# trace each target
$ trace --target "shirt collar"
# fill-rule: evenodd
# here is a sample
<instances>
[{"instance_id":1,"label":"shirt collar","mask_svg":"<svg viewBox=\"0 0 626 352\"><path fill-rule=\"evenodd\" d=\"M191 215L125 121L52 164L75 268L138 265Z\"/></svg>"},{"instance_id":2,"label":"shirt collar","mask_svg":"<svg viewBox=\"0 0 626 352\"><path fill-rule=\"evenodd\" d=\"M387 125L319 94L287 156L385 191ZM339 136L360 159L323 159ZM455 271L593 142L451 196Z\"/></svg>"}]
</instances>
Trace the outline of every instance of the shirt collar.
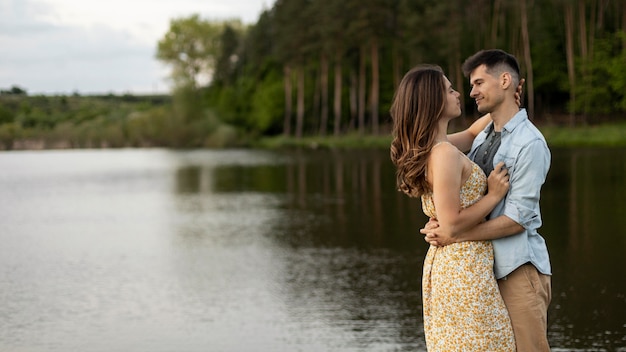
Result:
<instances>
[{"instance_id":1,"label":"shirt collar","mask_svg":"<svg viewBox=\"0 0 626 352\"><path fill-rule=\"evenodd\" d=\"M524 121L528 119L527 111L523 108L521 108L513 117L510 121L506 123L503 129L510 133L519 125Z\"/></svg>"},{"instance_id":2,"label":"shirt collar","mask_svg":"<svg viewBox=\"0 0 626 352\"><path fill-rule=\"evenodd\" d=\"M511 133L516 127L528 118L525 108L521 108L513 117L513 118L507 122L503 128L507 133ZM491 132L494 127L493 122L490 122L483 131L484 135L487 136Z\"/></svg>"}]
</instances>

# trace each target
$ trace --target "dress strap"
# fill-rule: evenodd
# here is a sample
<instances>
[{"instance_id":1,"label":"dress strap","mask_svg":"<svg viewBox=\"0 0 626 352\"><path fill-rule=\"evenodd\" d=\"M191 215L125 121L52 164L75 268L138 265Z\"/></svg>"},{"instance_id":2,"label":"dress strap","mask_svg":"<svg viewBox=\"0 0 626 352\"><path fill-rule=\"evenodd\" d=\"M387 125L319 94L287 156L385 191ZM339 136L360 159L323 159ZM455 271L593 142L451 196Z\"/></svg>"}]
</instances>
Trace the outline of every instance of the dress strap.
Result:
<instances>
[{"instance_id":1,"label":"dress strap","mask_svg":"<svg viewBox=\"0 0 626 352\"><path fill-rule=\"evenodd\" d=\"M446 140L447 141L441 141L434 144L431 149L436 147L437 146L442 144L445 143L452 145L452 143L450 143L450 142Z\"/></svg>"}]
</instances>

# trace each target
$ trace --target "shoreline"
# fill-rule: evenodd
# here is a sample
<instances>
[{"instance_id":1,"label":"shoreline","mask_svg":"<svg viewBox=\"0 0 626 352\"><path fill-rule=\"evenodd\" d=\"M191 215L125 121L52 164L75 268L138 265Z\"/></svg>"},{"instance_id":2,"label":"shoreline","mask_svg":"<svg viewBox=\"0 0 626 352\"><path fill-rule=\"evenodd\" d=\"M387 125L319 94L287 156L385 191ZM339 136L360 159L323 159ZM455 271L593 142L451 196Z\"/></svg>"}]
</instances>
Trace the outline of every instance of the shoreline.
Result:
<instances>
[{"instance_id":1,"label":"shoreline","mask_svg":"<svg viewBox=\"0 0 626 352\"><path fill-rule=\"evenodd\" d=\"M243 148L274 149L296 148L307 149L388 149L391 142L391 135L373 135L354 133L337 136L305 136L300 138L281 136L260 137L245 144L233 145L207 149L224 149L232 147ZM594 147L609 148L626 147L626 122L606 123L592 126L566 127L553 125L537 126L545 137L549 147L561 148L582 147ZM52 150L75 149L110 149L133 148L159 148L188 149L162 145L134 145L130 143L126 145L116 145L100 140L79 145L69 140L52 140L44 138L26 138L11 141L11 148L6 148L6 140L4 145L0 145L0 151L23 150Z\"/></svg>"}]
</instances>

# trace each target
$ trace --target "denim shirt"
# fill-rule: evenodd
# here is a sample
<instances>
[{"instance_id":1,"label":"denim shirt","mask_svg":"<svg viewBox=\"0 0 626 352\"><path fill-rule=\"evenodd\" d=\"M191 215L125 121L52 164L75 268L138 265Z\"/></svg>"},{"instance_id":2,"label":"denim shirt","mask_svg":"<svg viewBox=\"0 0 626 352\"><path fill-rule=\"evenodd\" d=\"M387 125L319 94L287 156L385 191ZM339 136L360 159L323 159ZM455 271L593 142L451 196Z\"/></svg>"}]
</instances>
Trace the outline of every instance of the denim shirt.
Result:
<instances>
[{"instance_id":1,"label":"denim shirt","mask_svg":"<svg viewBox=\"0 0 626 352\"><path fill-rule=\"evenodd\" d=\"M489 220L504 215L523 226L525 230L516 234L493 240L495 262L494 266L496 279L500 279L506 276L523 264L531 262L541 274L551 275L551 268L546 244L544 239L536 230L542 226L539 200L541 187L545 181L551 161L551 154L543 135L529 120L525 109L521 109L503 128L500 146L494 157L493 162L494 166L503 160L510 175L510 188L506 196L494 209L489 216ZM474 140L469 156L473 160L480 145L484 142L491 127L492 122Z\"/></svg>"}]
</instances>

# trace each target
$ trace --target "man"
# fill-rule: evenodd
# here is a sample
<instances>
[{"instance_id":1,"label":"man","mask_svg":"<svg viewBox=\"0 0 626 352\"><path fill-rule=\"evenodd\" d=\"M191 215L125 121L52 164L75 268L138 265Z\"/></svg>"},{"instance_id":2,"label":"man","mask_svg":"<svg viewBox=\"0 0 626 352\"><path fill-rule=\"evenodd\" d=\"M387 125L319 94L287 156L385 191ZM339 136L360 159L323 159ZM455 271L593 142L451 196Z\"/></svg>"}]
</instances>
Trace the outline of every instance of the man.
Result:
<instances>
[{"instance_id":1,"label":"man","mask_svg":"<svg viewBox=\"0 0 626 352\"><path fill-rule=\"evenodd\" d=\"M539 202L541 187L545 180L549 168L551 156L543 135L529 120L525 109L519 109L514 96L520 79L519 65L515 57L501 50L483 50L468 58L463 65L464 75L469 76L471 87L470 96L475 99L479 113L490 113L493 122L475 138L469 155L488 175L498 162L504 161L510 176L510 191L489 216L489 220L464 233L453 233L432 219L422 231L426 241L434 245L445 245L456 242L479 240L492 240L494 249L494 269L500 290L511 319L518 351L551 351L547 339L547 310L551 297L551 268L545 240L536 231L542 225Z\"/></svg>"}]
</instances>

